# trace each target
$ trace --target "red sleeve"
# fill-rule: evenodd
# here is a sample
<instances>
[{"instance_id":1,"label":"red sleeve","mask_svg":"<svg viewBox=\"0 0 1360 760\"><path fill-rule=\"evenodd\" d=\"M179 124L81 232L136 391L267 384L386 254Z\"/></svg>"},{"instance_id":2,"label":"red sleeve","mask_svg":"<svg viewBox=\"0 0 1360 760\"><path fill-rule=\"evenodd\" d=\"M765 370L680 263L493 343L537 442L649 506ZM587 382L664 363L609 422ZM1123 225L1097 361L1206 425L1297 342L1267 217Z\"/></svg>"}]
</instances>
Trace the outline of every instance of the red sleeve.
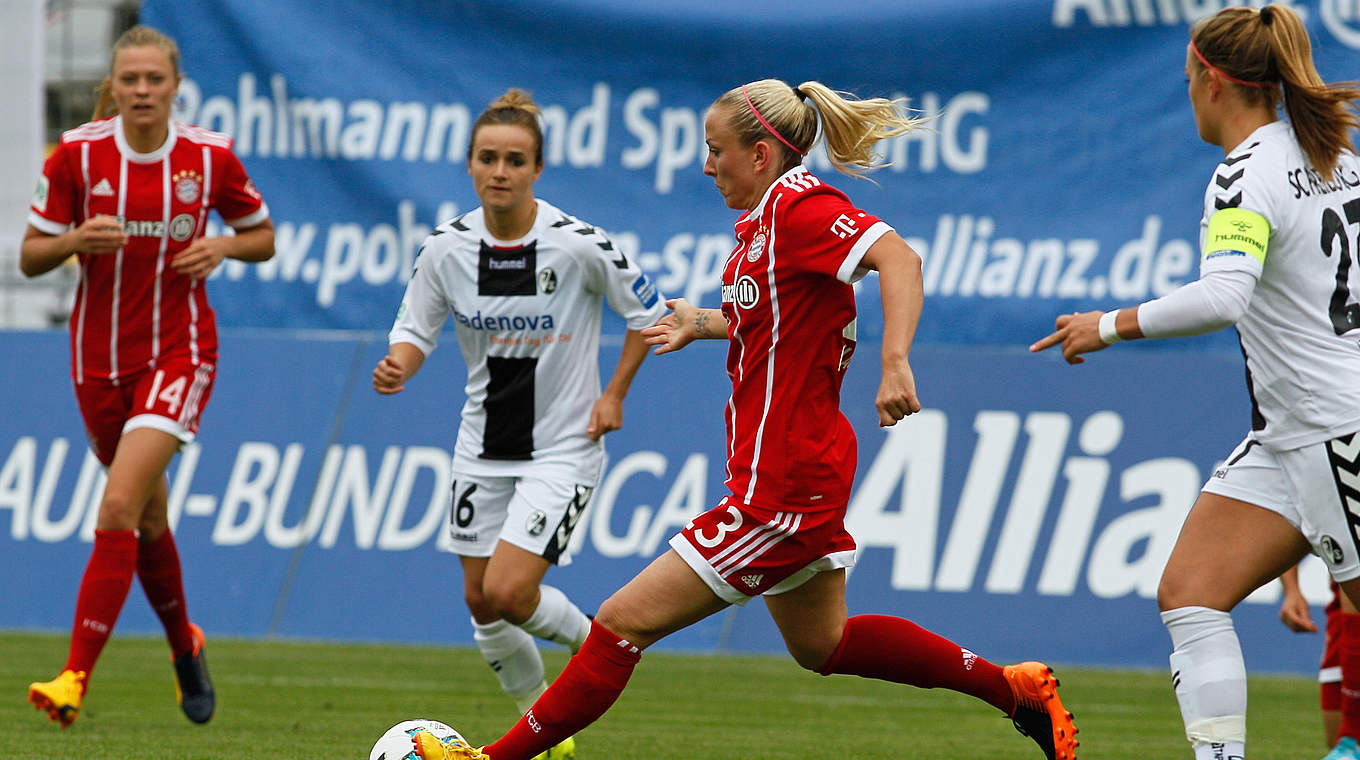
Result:
<instances>
[{"instance_id":1,"label":"red sleeve","mask_svg":"<svg viewBox=\"0 0 1360 760\"><path fill-rule=\"evenodd\" d=\"M253 227L268 218L268 210L261 195L256 189L238 158L230 149L218 150L218 168L220 180L213 198L212 204L225 222L234 227Z\"/></svg>"},{"instance_id":2,"label":"red sleeve","mask_svg":"<svg viewBox=\"0 0 1360 760\"><path fill-rule=\"evenodd\" d=\"M79 172L73 169L73 160L78 153L70 144L61 143L45 162L30 208L29 222L36 228L48 234L61 234L70 225L79 223L80 201L83 191L82 182Z\"/></svg>"},{"instance_id":3,"label":"red sleeve","mask_svg":"<svg viewBox=\"0 0 1360 760\"><path fill-rule=\"evenodd\" d=\"M827 189L820 192L802 193L787 199L787 203L775 209L776 233L785 237L783 244L795 243L800 252L800 268L835 277L846 269L853 270L867 248L865 234L882 220L856 207L842 194L835 190Z\"/></svg>"}]
</instances>

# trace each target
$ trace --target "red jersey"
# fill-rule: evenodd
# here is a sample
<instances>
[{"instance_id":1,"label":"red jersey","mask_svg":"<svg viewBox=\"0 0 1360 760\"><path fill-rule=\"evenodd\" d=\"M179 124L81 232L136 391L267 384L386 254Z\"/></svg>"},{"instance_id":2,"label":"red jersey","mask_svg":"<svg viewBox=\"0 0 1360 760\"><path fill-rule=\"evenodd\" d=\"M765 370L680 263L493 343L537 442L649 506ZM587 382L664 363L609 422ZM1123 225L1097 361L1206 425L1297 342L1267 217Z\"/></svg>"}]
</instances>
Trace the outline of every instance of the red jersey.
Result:
<instances>
[{"instance_id":1,"label":"red jersey","mask_svg":"<svg viewBox=\"0 0 1360 760\"><path fill-rule=\"evenodd\" d=\"M856 308L851 283L864 274L859 262L869 247L892 227L852 205L843 193L822 183L801 165L784 174L767 191L760 203L735 223L736 246L725 267L722 289L722 311L729 324L730 344L727 367L734 389L725 413L728 442L728 489L744 503L767 507L816 509L846 506L857 462L854 430L839 408L840 387L855 346Z\"/></svg>"},{"instance_id":2,"label":"red jersey","mask_svg":"<svg viewBox=\"0 0 1360 760\"><path fill-rule=\"evenodd\" d=\"M258 225L268 217L268 209L233 152L229 136L172 121L166 143L151 153L136 153L126 142L120 116L91 122L67 132L45 164L27 221L41 232L57 236L99 213L120 218L129 242L116 253L103 255L78 254L81 275L71 319L72 371L77 384L85 378L113 379L154 366L158 357L174 352L186 354L193 364L216 362L217 340L214 317L202 282L176 272L169 264L175 254L203 235L208 210L215 207L228 225L243 229Z\"/></svg>"}]
</instances>

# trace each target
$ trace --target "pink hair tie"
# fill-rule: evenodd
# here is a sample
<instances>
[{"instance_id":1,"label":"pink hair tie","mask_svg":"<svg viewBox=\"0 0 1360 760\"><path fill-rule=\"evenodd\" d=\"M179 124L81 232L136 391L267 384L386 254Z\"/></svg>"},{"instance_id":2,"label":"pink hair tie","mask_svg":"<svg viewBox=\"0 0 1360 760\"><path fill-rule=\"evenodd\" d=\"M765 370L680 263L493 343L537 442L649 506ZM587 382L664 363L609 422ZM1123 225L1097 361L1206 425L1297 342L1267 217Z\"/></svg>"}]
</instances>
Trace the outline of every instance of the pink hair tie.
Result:
<instances>
[{"instance_id":1,"label":"pink hair tie","mask_svg":"<svg viewBox=\"0 0 1360 760\"><path fill-rule=\"evenodd\" d=\"M798 149L790 141L786 139L770 124L764 119L756 108L751 99L747 93L746 85L742 84L741 90L748 106L760 123L766 128L769 133L790 149L802 156L807 155L807 151Z\"/></svg>"},{"instance_id":2,"label":"pink hair tie","mask_svg":"<svg viewBox=\"0 0 1360 760\"><path fill-rule=\"evenodd\" d=\"M1199 50L1193 39L1190 43L1191 50L1202 64L1210 70L1215 72L1225 79L1239 85L1262 89L1266 89L1268 85L1261 83L1242 80L1232 76L1211 64Z\"/></svg>"}]
</instances>

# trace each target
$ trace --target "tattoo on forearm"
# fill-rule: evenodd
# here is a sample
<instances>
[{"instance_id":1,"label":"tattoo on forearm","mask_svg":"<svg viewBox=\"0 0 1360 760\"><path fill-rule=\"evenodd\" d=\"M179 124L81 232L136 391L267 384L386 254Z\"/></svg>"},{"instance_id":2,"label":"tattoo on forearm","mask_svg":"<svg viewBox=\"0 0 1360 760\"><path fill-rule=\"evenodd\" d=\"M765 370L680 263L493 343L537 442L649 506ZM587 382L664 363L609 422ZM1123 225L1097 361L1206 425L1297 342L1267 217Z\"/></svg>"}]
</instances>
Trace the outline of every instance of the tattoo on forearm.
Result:
<instances>
[{"instance_id":1,"label":"tattoo on forearm","mask_svg":"<svg viewBox=\"0 0 1360 760\"><path fill-rule=\"evenodd\" d=\"M696 314L695 321L695 328L696 332L700 337L707 338L712 337L708 330L707 324L710 317L709 312L701 311Z\"/></svg>"}]
</instances>

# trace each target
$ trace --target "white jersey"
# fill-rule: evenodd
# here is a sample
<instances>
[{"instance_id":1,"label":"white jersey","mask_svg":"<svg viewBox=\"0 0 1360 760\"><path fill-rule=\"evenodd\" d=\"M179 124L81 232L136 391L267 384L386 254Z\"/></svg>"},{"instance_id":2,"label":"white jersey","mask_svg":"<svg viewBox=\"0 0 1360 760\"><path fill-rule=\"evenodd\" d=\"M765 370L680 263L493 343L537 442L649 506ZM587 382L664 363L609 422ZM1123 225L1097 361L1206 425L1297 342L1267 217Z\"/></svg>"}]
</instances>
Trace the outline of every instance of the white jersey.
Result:
<instances>
[{"instance_id":1,"label":"white jersey","mask_svg":"<svg viewBox=\"0 0 1360 760\"><path fill-rule=\"evenodd\" d=\"M1214 270L1245 271L1258 278L1245 314L1236 324L1247 367L1247 382L1252 401L1253 436L1275 450L1291 449L1360 430L1360 263L1360 161L1353 153L1342 153L1333 176L1323 177L1310 166L1287 122L1277 121L1257 129L1220 164L1207 188L1201 228L1201 243L1212 215L1225 208L1239 208L1262 215L1270 226L1268 246L1261 258L1241 250L1212 250L1202 245L1201 275Z\"/></svg>"},{"instance_id":2,"label":"white jersey","mask_svg":"<svg viewBox=\"0 0 1360 760\"><path fill-rule=\"evenodd\" d=\"M586 436L590 413L601 392L598 353L604 299L635 331L655 323L666 313L664 299L634 261L625 257L603 232L539 199L534 227L519 241L500 241L488 233L481 207L440 225L424 242L388 341L412 343L428 357L445 322L451 314L468 375L454 458L455 471L471 475L520 475L530 461L539 476L574 474L598 475L604 444Z\"/></svg>"}]
</instances>

